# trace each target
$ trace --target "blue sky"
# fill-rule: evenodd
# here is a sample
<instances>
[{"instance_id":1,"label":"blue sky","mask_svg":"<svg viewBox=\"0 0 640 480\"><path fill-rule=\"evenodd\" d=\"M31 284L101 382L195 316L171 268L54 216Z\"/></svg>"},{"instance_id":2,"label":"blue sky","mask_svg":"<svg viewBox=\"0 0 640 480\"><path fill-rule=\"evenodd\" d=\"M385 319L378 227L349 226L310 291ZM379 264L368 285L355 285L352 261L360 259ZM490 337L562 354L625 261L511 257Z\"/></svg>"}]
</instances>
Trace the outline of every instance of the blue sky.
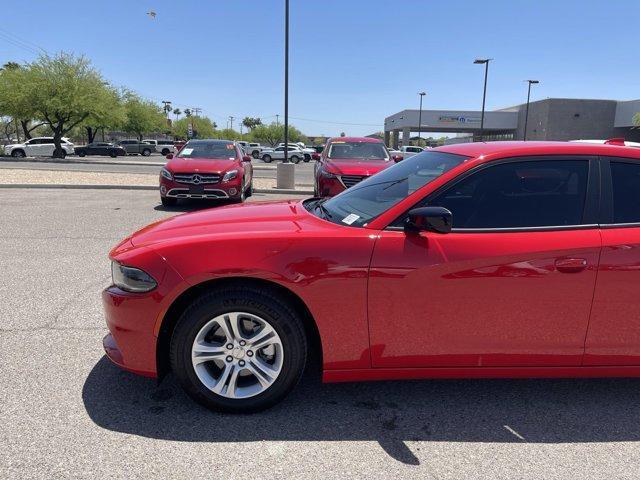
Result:
<instances>
[{"instance_id":1,"label":"blue sky","mask_svg":"<svg viewBox=\"0 0 640 480\"><path fill-rule=\"evenodd\" d=\"M291 122L309 135L366 134L381 130L384 117L403 109L418 107L417 91L426 90L424 109L479 109L481 104L483 68L472 63L475 56L495 58L490 67L487 109L496 109L525 102L527 77L542 81L533 89L532 99L556 97L629 99L640 98L639 28L640 2L636 0L596 1L539 1L326 0L291 0L290 105ZM53 53L63 50L86 55L110 82L130 88L153 100L171 99L178 107L198 106L220 126L226 126L226 117L258 116L269 122L283 112L283 0L158 0L60 1L24 0L4 9L0 37L0 61L31 61L35 53L7 39L21 39ZM145 14L152 9L158 14L154 20Z\"/></svg>"}]
</instances>

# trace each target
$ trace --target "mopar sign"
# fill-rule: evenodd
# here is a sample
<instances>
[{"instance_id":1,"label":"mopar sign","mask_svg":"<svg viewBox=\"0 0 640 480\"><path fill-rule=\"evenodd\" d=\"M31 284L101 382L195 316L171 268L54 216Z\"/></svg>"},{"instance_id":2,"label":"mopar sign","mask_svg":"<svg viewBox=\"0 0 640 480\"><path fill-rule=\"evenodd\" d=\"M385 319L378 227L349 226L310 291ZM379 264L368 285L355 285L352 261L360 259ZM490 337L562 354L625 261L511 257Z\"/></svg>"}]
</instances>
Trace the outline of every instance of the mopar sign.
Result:
<instances>
[{"instance_id":1,"label":"mopar sign","mask_svg":"<svg viewBox=\"0 0 640 480\"><path fill-rule=\"evenodd\" d=\"M460 124L477 123L481 122L479 117L469 117L461 116L447 115L443 115L438 117L439 123L452 124Z\"/></svg>"}]
</instances>

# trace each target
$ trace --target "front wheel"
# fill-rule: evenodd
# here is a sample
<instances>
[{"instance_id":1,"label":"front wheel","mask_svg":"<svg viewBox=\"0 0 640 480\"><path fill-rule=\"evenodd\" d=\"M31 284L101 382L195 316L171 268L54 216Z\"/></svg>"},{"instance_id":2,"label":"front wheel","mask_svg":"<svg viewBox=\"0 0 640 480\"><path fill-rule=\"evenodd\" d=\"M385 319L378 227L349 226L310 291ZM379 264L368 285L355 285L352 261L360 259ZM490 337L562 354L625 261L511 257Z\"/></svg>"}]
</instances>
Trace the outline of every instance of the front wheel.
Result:
<instances>
[{"instance_id":1,"label":"front wheel","mask_svg":"<svg viewBox=\"0 0 640 480\"><path fill-rule=\"evenodd\" d=\"M145 149L142 151L142 155L144 156L148 156L152 153L151 152L149 149Z\"/></svg>"},{"instance_id":2,"label":"front wheel","mask_svg":"<svg viewBox=\"0 0 640 480\"><path fill-rule=\"evenodd\" d=\"M273 158L269 155L263 155L262 160L266 163L271 163L272 159Z\"/></svg>"},{"instance_id":3,"label":"front wheel","mask_svg":"<svg viewBox=\"0 0 640 480\"><path fill-rule=\"evenodd\" d=\"M289 304L267 288L232 284L205 294L188 306L180 318L172 335L170 347L170 361L172 369L183 388L194 400L208 408L224 412L247 413L260 411L270 407L282 400L299 381L306 363L307 343L301 319Z\"/></svg>"},{"instance_id":4,"label":"front wheel","mask_svg":"<svg viewBox=\"0 0 640 480\"><path fill-rule=\"evenodd\" d=\"M294 156L291 157L291 159L292 163L297 164L300 162L300 158L299 157L294 155Z\"/></svg>"},{"instance_id":5,"label":"front wheel","mask_svg":"<svg viewBox=\"0 0 640 480\"><path fill-rule=\"evenodd\" d=\"M11 156L15 158L23 158L26 156L24 151L22 150L14 150L11 152Z\"/></svg>"},{"instance_id":6,"label":"front wheel","mask_svg":"<svg viewBox=\"0 0 640 480\"><path fill-rule=\"evenodd\" d=\"M80 151L78 154L79 157L85 157L86 155L87 154L83 151Z\"/></svg>"},{"instance_id":7,"label":"front wheel","mask_svg":"<svg viewBox=\"0 0 640 480\"><path fill-rule=\"evenodd\" d=\"M259 151L256 150L252 152L252 156L254 159L258 159L259 157Z\"/></svg>"}]
</instances>

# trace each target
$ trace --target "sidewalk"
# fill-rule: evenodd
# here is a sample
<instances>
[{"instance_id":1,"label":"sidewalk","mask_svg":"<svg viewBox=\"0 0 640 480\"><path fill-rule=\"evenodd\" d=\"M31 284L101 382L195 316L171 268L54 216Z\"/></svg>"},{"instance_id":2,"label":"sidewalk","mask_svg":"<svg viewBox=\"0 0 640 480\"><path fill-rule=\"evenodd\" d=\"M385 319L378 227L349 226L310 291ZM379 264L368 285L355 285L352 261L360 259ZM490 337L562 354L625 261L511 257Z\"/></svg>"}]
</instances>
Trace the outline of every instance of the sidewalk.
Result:
<instances>
[{"instance_id":1,"label":"sidewalk","mask_svg":"<svg viewBox=\"0 0 640 480\"><path fill-rule=\"evenodd\" d=\"M45 187L54 188L98 188L147 189L151 190L158 189L158 174L139 174L99 172L54 171L19 169L8 169L3 171L0 177L0 188L14 188L18 186L41 188ZM295 190L282 190L276 189L276 179L254 178L253 183L254 190L259 193L290 193L313 194L312 186L301 184L296 186Z\"/></svg>"}]
</instances>

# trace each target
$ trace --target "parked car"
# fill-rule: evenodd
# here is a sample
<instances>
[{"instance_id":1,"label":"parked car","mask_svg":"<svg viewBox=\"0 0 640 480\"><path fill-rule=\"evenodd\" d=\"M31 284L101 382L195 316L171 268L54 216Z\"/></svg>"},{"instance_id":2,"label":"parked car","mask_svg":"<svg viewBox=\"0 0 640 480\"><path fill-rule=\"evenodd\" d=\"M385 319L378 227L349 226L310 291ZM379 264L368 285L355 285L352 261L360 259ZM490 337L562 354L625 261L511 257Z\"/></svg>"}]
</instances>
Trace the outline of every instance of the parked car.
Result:
<instances>
[{"instance_id":1,"label":"parked car","mask_svg":"<svg viewBox=\"0 0 640 480\"><path fill-rule=\"evenodd\" d=\"M318 160L315 166L315 173L314 188L315 196L333 196L390 166L396 161L402 160L401 156L390 156L383 142L377 139L365 137L338 137L329 139L322 154L314 154L314 158Z\"/></svg>"},{"instance_id":2,"label":"parked car","mask_svg":"<svg viewBox=\"0 0 640 480\"><path fill-rule=\"evenodd\" d=\"M235 142L224 140L190 140L174 157L171 153L167 157L168 161L161 171L160 178L160 193L162 205L171 206L176 204L178 199L231 199L237 202L244 202L245 198L252 195L253 191L252 183L253 173L250 156L246 155Z\"/></svg>"},{"instance_id":3,"label":"parked car","mask_svg":"<svg viewBox=\"0 0 640 480\"><path fill-rule=\"evenodd\" d=\"M54 153L55 147L53 137L36 137L21 143L12 144L4 146L4 155L15 157L36 156L47 156L52 157ZM63 150L62 157L74 154L74 145L66 138L62 138L62 142L61 146Z\"/></svg>"},{"instance_id":4,"label":"parked car","mask_svg":"<svg viewBox=\"0 0 640 480\"><path fill-rule=\"evenodd\" d=\"M282 201L206 210L165 219L131 235L111 251L113 284L102 293L110 333L103 340L108 357L127 371L160 378L172 371L188 394L201 404L218 410L244 412L261 410L278 402L296 385L311 354L322 361L324 382L427 378L548 377L640 377L640 303L635 286L640 283L640 210L637 206L640 187L640 148L561 142L479 142L440 147L406 159L333 198Z\"/></svg>"},{"instance_id":5,"label":"parked car","mask_svg":"<svg viewBox=\"0 0 640 480\"><path fill-rule=\"evenodd\" d=\"M601 140L595 139L591 139L569 140L572 142L578 142L600 144L610 144L619 145L637 148L640 148L640 142L626 141L622 138L613 138L611 139Z\"/></svg>"},{"instance_id":6,"label":"parked car","mask_svg":"<svg viewBox=\"0 0 640 480\"><path fill-rule=\"evenodd\" d=\"M409 157L422 152L424 151L424 148L417 146L402 146L399 151L400 151L399 155L401 155L405 158Z\"/></svg>"},{"instance_id":7,"label":"parked car","mask_svg":"<svg viewBox=\"0 0 640 480\"><path fill-rule=\"evenodd\" d=\"M88 155L107 155L111 157L125 156L126 152L124 148L107 142L95 142L82 146L78 146L74 147L75 154L81 157Z\"/></svg>"},{"instance_id":8,"label":"parked car","mask_svg":"<svg viewBox=\"0 0 640 480\"><path fill-rule=\"evenodd\" d=\"M261 153L261 159L266 163L270 163L274 160L284 160L285 156L284 152L285 148L284 146L280 146L273 148L264 148ZM296 164L305 159L305 153L298 147L289 146L287 154L290 161Z\"/></svg>"},{"instance_id":9,"label":"parked car","mask_svg":"<svg viewBox=\"0 0 640 480\"><path fill-rule=\"evenodd\" d=\"M149 156L152 152L156 152L155 146L138 140L123 140L119 142L118 141L118 145L125 149L126 153L130 155L133 154L139 154L145 156Z\"/></svg>"},{"instance_id":10,"label":"parked car","mask_svg":"<svg viewBox=\"0 0 640 480\"><path fill-rule=\"evenodd\" d=\"M300 149L303 153L303 158L304 162L309 162L312 158L313 153L317 153L315 149L310 147L305 146L305 144L301 142L295 143L289 143L289 149ZM279 143L277 147L284 147L284 143Z\"/></svg>"},{"instance_id":11,"label":"parked car","mask_svg":"<svg viewBox=\"0 0 640 480\"><path fill-rule=\"evenodd\" d=\"M260 153L262 152L263 148L259 143L242 141L238 141L237 143L240 144L246 154L251 155L255 159L260 158Z\"/></svg>"},{"instance_id":12,"label":"parked car","mask_svg":"<svg viewBox=\"0 0 640 480\"><path fill-rule=\"evenodd\" d=\"M155 140L149 139L147 140L143 140L143 142L155 146L157 152L159 152L165 156L171 153L176 154L176 149L174 145L174 141L170 140Z\"/></svg>"}]
</instances>

